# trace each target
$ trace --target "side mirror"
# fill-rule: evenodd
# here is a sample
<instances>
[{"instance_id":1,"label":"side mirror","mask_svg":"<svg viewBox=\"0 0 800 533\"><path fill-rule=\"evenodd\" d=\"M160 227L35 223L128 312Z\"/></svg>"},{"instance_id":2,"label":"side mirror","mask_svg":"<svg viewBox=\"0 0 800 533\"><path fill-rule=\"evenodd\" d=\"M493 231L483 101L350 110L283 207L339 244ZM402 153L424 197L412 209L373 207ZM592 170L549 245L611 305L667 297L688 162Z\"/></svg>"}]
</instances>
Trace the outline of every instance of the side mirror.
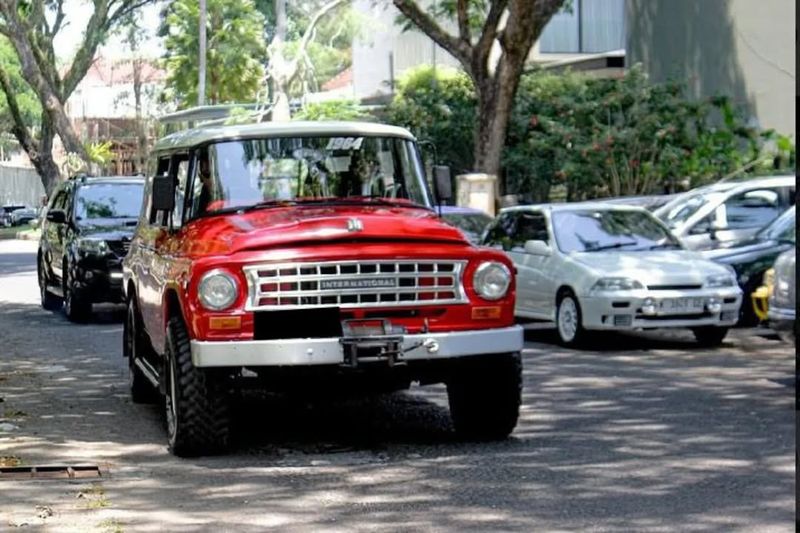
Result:
<instances>
[{"instance_id":1,"label":"side mirror","mask_svg":"<svg viewBox=\"0 0 800 533\"><path fill-rule=\"evenodd\" d=\"M62 210L49 210L46 216L46 220L58 224L62 224L66 223L66 213Z\"/></svg>"},{"instance_id":2,"label":"side mirror","mask_svg":"<svg viewBox=\"0 0 800 533\"><path fill-rule=\"evenodd\" d=\"M154 211L173 211L175 202L174 183L171 177L163 176L157 176L153 179L152 188L152 205L151 209Z\"/></svg>"},{"instance_id":3,"label":"side mirror","mask_svg":"<svg viewBox=\"0 0 800 533\"><path fill-rule=\"evenodd\" d=\"M434 168L434 185L437 202L441 204L453 198L452 184L451 177L451 172L449 166L437 165Z\"/></svg>"},{"instance_id":4,"label":"side mirror","mask_svg":"<svg viewBox=\"0 0 800 533\"><path fill-rule=\"evenodd\" d=\"M532 255L537 255L548 256L552 254L552 250L548 244L544 241L540 240L529 240L525 242L524 247L525 252Z\"/></svg>"}]
</instances>

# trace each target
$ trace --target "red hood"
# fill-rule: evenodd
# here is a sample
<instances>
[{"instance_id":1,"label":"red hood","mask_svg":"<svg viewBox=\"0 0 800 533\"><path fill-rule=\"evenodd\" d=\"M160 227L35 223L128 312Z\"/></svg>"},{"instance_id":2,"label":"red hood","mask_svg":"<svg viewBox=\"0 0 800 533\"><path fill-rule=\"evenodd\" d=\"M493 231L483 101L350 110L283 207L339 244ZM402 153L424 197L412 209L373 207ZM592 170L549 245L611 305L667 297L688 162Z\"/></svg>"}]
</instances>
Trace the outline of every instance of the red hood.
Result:
<instances>
[{"instance_id":1,"label":"red hood","mask_svg":"<svg viewBox=\"0 0 800 533\"><path fill-rule=\"evenodd\" d=\"M191 255L200 254L234 253L250 249L266 249L291 244L307 243L317 241L362 240L446 242L467 244L465 237L459 230L439 220L433 212L423 209L374 206L293 206L262 209L240 214L230 214L205 217L189 223L183 230L184 236L183 242L190 248L186 251ZM348 224L359 224L350 219L358 219L361 227L360 231L348 231Z\"/></svg>"}]
</instances>

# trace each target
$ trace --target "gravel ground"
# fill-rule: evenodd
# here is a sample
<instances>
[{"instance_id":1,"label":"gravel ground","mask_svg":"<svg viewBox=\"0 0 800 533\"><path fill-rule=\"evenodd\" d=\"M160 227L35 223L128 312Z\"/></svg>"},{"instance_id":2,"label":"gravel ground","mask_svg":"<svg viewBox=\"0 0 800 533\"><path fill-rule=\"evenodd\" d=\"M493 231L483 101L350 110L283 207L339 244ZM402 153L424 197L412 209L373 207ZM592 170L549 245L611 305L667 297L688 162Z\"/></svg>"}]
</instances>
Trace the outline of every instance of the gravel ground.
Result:
<instances>
[{"instance_id":1,"label":"gravel ground","mask_svg":"<svg viewBox=\"0 0 800 533\"><path fill-rule=\"evenodd\" d=\"M369 401L333 401L313 403L278 397L248 397L236 420L234 449L223 457L179 459L167 454L161 408L131 404L127 394L125 361L121 358L122 308L104 305L89 325L72 325L60 314L40 309L35 277L35 242L0 240L0 461L28 464L97 464L108 470L101 480L0 480L0 530L108 532L289 531L793 531L795 511L794 349L754 330L735 331L719 350L699 350L685 332L602 337L590 351L574 351L555 346L553 331L536 328L526 335L524 401L520 424L510 440L488 444L460 443L453 438L443 386L426 387Z\"/></svg>"}]
</instances>

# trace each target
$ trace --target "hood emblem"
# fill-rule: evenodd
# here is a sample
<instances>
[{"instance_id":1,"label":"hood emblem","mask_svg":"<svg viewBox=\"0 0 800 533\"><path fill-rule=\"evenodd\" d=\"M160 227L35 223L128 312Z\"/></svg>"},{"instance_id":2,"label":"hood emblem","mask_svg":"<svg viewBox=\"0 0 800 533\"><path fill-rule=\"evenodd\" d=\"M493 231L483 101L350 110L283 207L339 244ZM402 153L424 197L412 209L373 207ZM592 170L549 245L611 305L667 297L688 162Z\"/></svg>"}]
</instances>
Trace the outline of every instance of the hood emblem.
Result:
<instances>
[{"instance_id":1,"label":"hood emblem","mask_svg":"<svg viewBox=\"0 0 800 533\"><path fill-rule=\"evenodd\" d=\"M361 220L357 218L351 218L347 220L347 232L358 232L363 231L364 228Z\"/></svg>"}]
</instances>

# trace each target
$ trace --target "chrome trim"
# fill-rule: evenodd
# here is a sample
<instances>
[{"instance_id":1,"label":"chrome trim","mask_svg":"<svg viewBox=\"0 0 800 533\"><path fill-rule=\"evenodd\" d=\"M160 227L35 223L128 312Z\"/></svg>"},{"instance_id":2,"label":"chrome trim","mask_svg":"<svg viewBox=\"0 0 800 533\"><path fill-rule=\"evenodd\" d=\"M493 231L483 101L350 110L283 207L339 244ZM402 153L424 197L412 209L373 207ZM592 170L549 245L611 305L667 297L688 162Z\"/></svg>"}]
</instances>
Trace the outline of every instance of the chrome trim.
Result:
<instances>
[{"instance_id":1,"label":"chrome trim","mask_svg":"<svg viewBox=\"0 0 800 533\"><path fill-rule=\"evenodd\" d=\"M413 260L363 260L296 263L272 263L244 266L243 270L247 283L248 294L245 311L302 309L337 306L342 307L385 307L444 305L469 303L463 285L463 274L468 262L461 260L435 259ZM321 289L320 284L325 281L343 281L343 277L360 281L393 279L396 283L391 287L382 287ZM428 277L447 278L452 284L437 286L418 286L418 279ZM454 293L452 298L441 297L428 300L419 300L419 293ZM277 290L262 291L261 286L268 284L277 284ZM273 298L279 303L259 305L263 298ZM296 284L293 289L281 290L281 284ZM414 282L411 286L401 286L401 278L405 283ZM301 299L310 300L301 304ZM262 276L265 271L272 274ZM310 287L302 288L307 283ZM282 299L289 302L280 303Z\"/></svg>"},{"instance_id":2,"label":"chrome trim","mask_svg":"<svg viewBox=\"0 0 800 533\"><path fill-rule=\"evenodd\" d=\"M344 363L343 349L339 338L301 339L250 341L191 341L192 361L195 367L284 366L335 365ZM507 328L440 333L405 335L402 340L403 355L401 359L405 361L449 359L475 355L521 351L524 343L522 326L515 325Z\"/></svg>"}]
</instances>

